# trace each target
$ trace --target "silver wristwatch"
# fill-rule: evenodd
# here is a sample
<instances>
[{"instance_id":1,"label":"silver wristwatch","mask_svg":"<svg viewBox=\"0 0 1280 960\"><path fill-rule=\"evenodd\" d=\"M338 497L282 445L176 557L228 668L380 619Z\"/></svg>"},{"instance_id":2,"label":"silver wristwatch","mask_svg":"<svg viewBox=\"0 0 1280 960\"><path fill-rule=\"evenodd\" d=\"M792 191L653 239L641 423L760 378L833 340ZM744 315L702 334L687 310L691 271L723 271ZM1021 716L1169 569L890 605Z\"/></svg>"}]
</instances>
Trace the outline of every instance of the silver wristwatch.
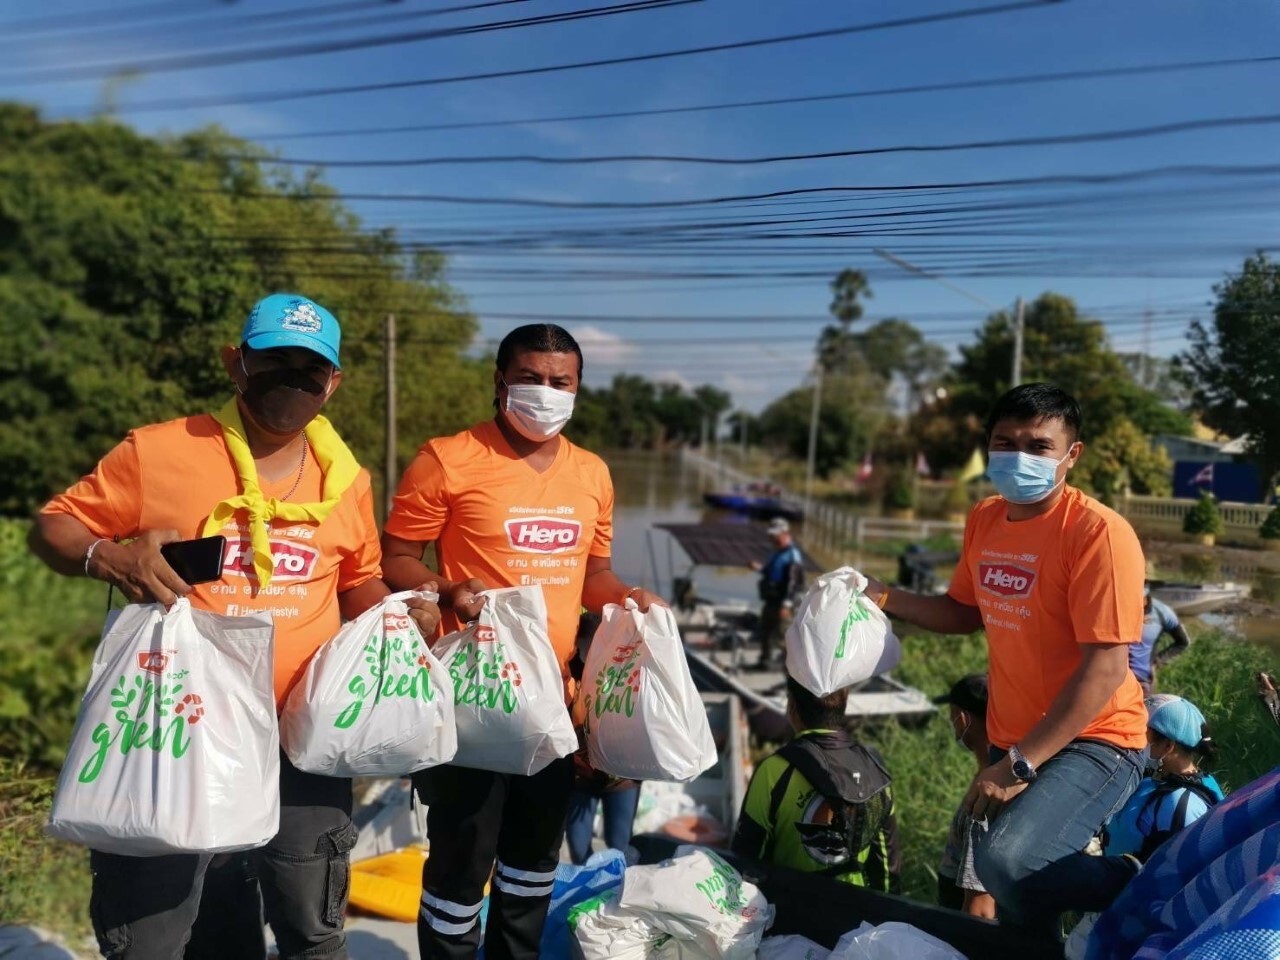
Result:
<instances>
[{"instance_id":1,"label":"silver wristwatch","mask_svg":"<svg viewBox=\"0 0 1280 960\"><path fill-rule=\"evenodd\" d=\"M1021 752L1015 744L1009 748L1008 754L1011 761L1011 771L1018 780L1025 782L1033 782L1037 776L1036 768Z\"/></svg>"}]
</instances>

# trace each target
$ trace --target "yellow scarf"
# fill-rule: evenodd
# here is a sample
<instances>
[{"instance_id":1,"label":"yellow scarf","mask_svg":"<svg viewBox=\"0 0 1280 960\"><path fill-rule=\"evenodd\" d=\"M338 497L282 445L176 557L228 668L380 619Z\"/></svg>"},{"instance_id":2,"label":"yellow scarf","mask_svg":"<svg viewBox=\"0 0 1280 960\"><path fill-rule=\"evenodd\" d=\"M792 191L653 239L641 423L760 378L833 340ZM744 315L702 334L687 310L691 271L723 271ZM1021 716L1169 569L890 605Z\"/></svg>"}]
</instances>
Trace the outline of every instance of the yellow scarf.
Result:
<instances>
[{"instance_id":1,"label":"yellow scarf","mask_svg":"<svg viewBox=\"0 0 1280 960\"><path fill-rule=\"evenodd\" d=\"M274 563L268 532L268 522L276 517L295 522L322 523L338 504L342 496L358 476L360 468L353 455L327 419L317 415L305 428L305 436L323 473L322 502L308 504L292 503L274 498L266 500L259 484L255 462L249 447L236 400L232 398L212 416L222 425L224 439L238 475L242 492L217 504L203 527L202 536L208 536L218 532L236 511L243 509L248 513L254 567L260 588L267 586L273 577Z\"/></svg>"}]
</instances>

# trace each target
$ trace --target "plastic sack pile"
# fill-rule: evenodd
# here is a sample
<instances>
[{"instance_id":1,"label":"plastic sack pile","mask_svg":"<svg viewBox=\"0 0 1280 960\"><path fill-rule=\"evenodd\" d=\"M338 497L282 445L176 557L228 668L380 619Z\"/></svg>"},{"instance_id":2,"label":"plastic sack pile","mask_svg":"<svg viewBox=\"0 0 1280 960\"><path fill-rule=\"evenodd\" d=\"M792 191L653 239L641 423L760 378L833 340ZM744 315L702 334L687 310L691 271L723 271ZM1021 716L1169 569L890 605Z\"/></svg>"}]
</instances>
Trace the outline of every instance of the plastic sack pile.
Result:
<instances>
[{"instance_id":1,"label":"plastic sack pile","mask_svg":"<svg viewBox=\"0 0 1280 960\"><path fill-rule=\"evenodd\" d=\"M556 656L548 638L546 609L541 586L486 590L480 595L487 598L476 622L442 638L432 650L448 672L452 685L458 749L453 761L462 766L504 773L530 775L539 772L554 760L576 751L578 744L564 700L563 685Z\"/></svg>"},{"instance_id":2,"label":"plastic sack pile","mask_svg":"<svg viewBox=\"0 0 1280 960\"><path fill-rule=\"evenodd\" d=\"M624 606L607 605L585 660L581 693L588 756L592 767L615 776L646 781L688 782L715 764L718 756L703 703L691 677L674 615L668 608L655 605L643 614L630 598Z\"/></svg>"},{"instance_id":3,"label":"plastic sack pile","mask_svg":"<svg viewBox=\"0 0 1280 960\"><path fill-rule=\"evenodd\" d=\"M876 604L862 595L867 583L866 577L849 567L843 567L818 577L795 610L794 620L786 632L786 670L789 675L816 696L824 696L889 670L899 663L901 648L887 617Z\"/></svg>"},{"instance_id":4,"label":"plastic sack pile","mask_svg":"<svg viewBox=\"0 0 1280 960\"><path fill-rule=\"evenodd\" d=\"M626 869L621 887L579 904L569 915L569 924L584 960L749 960L755 956L766 928L773 922L773 910L758 889L715 853L700 847L680 846L674 857L654 866L637 866Z\"/></svg>"},{"instance_id":5,"label":"plastic sack pile","mask_svg":"<svg viewBox=\"0 0 1280 960\"><path fill-rule=\"evenodd\" d=\"M1068 956L1097 960L1245 960L1280 956L1280 773L1280 767L1239 789L1159 847L1111 906L1099 916L1082 946L1076 936L1068 946Z\"/></svg>"},{"instance_id":6,"label":"plastic sack pile","mask_svg":"<svg viewBox=\"0 0 1280 960\"><path fill-rule=\"evenodd\" d=\"M139 856L189 852L214 853L263 846L277 832L279 819L279 749L273 688L273 627L269 616L229 617L193 609L187 599L178 599L167 613L161 604L129 605L110 621L99 644L46 830L50 835L109 852Z\"/></svg>"},{"instance_id":7,"label":"plastic sack pile","mask_svg":"<svg viewBox=\"0 0 1280 960\"><path fill-rule=\"evenodd\" d=\"M451 760L457 749L452 690L443 667L432 654L404 604L413 592L394 593L347 624L312 657L303 678L294 686L280 718L280 741L291 762L302 771L337 777L403 775Z\"/></svg>"}]
</instances>

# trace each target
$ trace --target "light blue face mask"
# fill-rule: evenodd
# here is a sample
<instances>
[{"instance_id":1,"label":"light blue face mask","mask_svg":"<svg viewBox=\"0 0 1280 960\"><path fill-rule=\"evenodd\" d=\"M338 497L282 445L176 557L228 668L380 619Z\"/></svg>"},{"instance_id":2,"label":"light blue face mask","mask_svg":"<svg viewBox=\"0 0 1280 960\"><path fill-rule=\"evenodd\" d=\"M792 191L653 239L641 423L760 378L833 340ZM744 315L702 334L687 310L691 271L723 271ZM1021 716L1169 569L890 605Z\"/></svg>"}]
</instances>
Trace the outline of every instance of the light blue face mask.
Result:
<instances>
[{"instance_id":1,"label":"light blue face mask","mask_svg":"<svg viewBox=\"0 0 1280 960\"><path fill-rule=\"evenodd\" d=\"M1022 452L996 451L989 454L987 474L998 493L1009 502L1022 505L1037 503L1049 496L1060 483L1056 477L1057 468L1071 453L1058 460Z\"/></svg>"}]
</instances>

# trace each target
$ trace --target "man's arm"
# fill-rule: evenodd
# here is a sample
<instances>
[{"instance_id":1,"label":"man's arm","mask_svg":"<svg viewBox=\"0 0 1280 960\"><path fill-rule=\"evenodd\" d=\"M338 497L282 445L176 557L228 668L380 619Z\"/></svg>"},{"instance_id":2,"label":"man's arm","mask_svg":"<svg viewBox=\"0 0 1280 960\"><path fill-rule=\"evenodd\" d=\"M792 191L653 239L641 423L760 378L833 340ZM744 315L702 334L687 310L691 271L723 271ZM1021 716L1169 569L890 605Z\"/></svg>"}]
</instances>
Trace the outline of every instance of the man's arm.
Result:
<instances>
[{"instance_id":1,"label":"man's arm","mask_svg":"<svg viewBox=\"0 0 1280 960\"><path fill-rule=\"evenodd\" d=\"M889 595L881 607L889 614L923 629L942 634L969 634L984 628L978 607L961 603L948 595L938 596L929 596L892 588L873 578L869 578L865 594L869 599L879 604L886 591Z\"/></svg>"},{"instance_id":2,"label":"man's arm","mask_svg":"<svg viewBox=\"0 0 1280 960\"><path fill-rule=\"evenodd\" d=\"M1172 642L1152 658L1152 667L1161 667L1189 649L1190 639L1185 628L1179 623L1166 631L1170 637Z\"/></svg>"},{"instance_id":3,"label":"man's arm","mask_svg":"<svg viewBox=\"0 0 1280 960\"><path fill-rule=\"evenodd\" d=\"M58 573L75 576L84 575L115 585L131 603L159 602L167 606L193 589L178 576L160 554L160 545L181 539L176 530L148 530L124 544L95 536L80 519L61 513L38 514L27 541L34 554ZM84 557L94 542L99 540L87 565Z\"/></svg>"},{"instance_id":4,"label":"man's arm","mask_svg":"<svg viewBox=\"0 0 1280 960\"><path fill-rule=\"evenodd\" d=\"M587 561L582 600L582 606L594 613L600 613L605 605L611 603L622 604L629 597L635 601L641 612L647 612L651 605L669 606L660 596L642 588L628 586L612 571L610 558L591 556Z\"/></svg>"},{"instance_id":5,"label":"man's arm","mask_svg":"<svg viewBox=\"0 0 1280 960\"><path fill-rule=\"evenodd\" d=\"M1035 766L1043 764L1079 735L1098 714L1124 681L1129 672L1127 643L1111 644L1081 644L1081 663L1062 688L1045 715L1017 745L1022 754ZM1008 756L981 772L971 787L965 801L967 807L975 818L992 817L1028 785L1013 776Z\"/></svg>"},{"instance_id":6,"label":"man's arm","mask_svg":"<svg viewBox=\"0 0 1280 960\"><path fill-rule=\"evenodd\" d=\"M480 580L474 579L452 582L431 570L421 561L427 544L401 538L384 532L381 539L383 578L392 590L407 590L430 589L440 595L440 608L453 610L462 621L474 620L483 604L483 597L476 596L486 587Z\"/></svg>"},{"instance_id":7,"label":"man's arm","mask_svg":"<svg viewBox=\"0 0 1280 960\"><path fill-rule=\"evenodd\" d=\"M385 581L374 576L354 587L338 593L339 608L342 618L348 621L356 618L394 592ZM440 610L437 603L418 597L410 597L405 602L409 614L424 637L431 638L440 622Z\"/></svg>"},{"instance_id":8,"label":"man's arm","mask_svg":"<svg viewBox=\"0 0 1280 960\"><path fill-rule=\"evenodd\" d=\"M864 868L864 874L870 889L898 894L902 892L901 876L902 868L902 855L894 801L890 790L889 809L878 833L872 841Z\"/></svg>"}]
</instances>

